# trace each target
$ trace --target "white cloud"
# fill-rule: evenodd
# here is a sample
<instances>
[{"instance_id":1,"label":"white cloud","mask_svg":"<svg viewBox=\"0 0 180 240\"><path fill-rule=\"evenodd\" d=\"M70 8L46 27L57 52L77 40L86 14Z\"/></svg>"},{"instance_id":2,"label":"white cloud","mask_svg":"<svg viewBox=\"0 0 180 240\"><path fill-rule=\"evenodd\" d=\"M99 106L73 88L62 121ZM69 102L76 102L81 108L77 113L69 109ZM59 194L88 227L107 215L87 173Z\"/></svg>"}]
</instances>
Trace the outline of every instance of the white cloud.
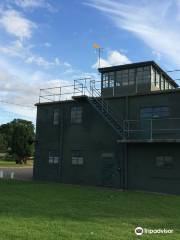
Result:
<instances>
[{"instance_id":1,"label":"white cloud","mask_svg":"<svg viewBox=\"0 0 180 240\"><path fill-rule=\"evenodd\" d=\"M153 50L152 53L158 61L160 61L162 57L161 53L157 51Z\"/></svg>"},{"instance_id":2,"label":"white cloud","mask_svg":"<svg viewBox=\"0 0 180 240\"><path fill-rule=\"evenodd\" d=\"M52 46L51 43L47 42L45 42L44 45L46 47L51 47Z\"/></svg>"},{"instance_id":3,"label":"white cloud","mask_svg":"<svg viewBox=\"0 0 180 240\"><path fill-rule=\"evenodd\" d=\"M16 5L17 6L22 8L26 10L26 9L30 9L33 10L31 9L43 8L49 10L51 12L56 12L57 10L58 9L54 9L50 3L48 1L44 0L11 0L11 3Z\"/></svg>"},{"instance_id":4,"label":"white cloud","mask_svg":"<svg viewBox=\"0 0 180 240\"><path fill-rule=\"evenodd\" d=\"M47 68L55 67L60 66L67 68L68 68L72 67L70 63L61 61L58 57L55 57L52 61L48 60L41 56L32 52L33 45L32 47L32 45L25 44L19 40L17 40L13 42L3 46L0 45L0 53L2 53L11 57L17 57L23 60L25 63L30 64L34 64L40 67Z\"/></svg>"},{"instance_id":5,"label":"white cloud","mask_svg":"<svg viewBox=\"0 0 180 240\"><path fill-rule=\"evenodd\" d=\"M109 51L108 54L107 59L105 59L101 58L100 61L100 67L107 67L111 66L120 65L131 63L131 62L128 58L127 56L116 50L112 51ZM98 68L99 66L99 61L98 61L94 64L93 64L92 68Z\"/></svg>"},{"instance_id":6,"label":"white cloud","mask_svg":"<svg viewBox=\"0 0 180 240\"><path fill-rule=\"evenodd\" d=\"M32 8L36 8L44 6L45 2L44 0L37 0L39 1L35 0L14 0L14 3L19 6L23 8L30 8L28 7Z\"/></svg>"},{"instance_id":7,"label":"white cloud","mask_svg":"<svg viewBox=\"0 0 180 240\"><path fill-rule=\"evenodd\" d=\"M17 11L13 10L8 10L4 11L1 11L0 18L0 26L4 28L6 31L8 33L20 39L21 40L31 38L33 29L37 27L37 25L33 22L24 17L22 14Z\"/></svg>"},{"instance_id":8,"label":"white cloud","mask_svg":"<svg viewBox=\"0 0 180 240\"><path fill-rule=\"evenodd\" d=\"M62 86L73 85L73 80L82 77L96 77L96 74L92 74L80 71L81 70L73 70L69 77L62 76L61 72L59 76L51 74L46 71L30 71L26 72L26 70L8 62L0 60L0 100L6 101L11 103L23 105L28 106L32 106L38 102L39 98L40 88L52 88ZM30 120L35 122L36 114L36 108L28 108L15 105L0 103L0 112L2 108L6 111L21 115L22 118ZM64 93L61 98L61 100L70 99L73 93L73 86L61 89L61 93ZM48 90L48 92L59 94L59 88L57 88L53 90ZM59 96L56 96L56 100L59 100ZM53 100L55 99L52 97L47 97Z\"/></svg>"},{"instance_id":9,"label":"white cloud","mask_svg":"<svg viewBox=\"0 0 180 240\"><path fill-rule=\"evenodd\" d=\"M108 0L89 0L85 3L97 9L106 15L118 28L127 30L143 41L148 46L154 51L159 52L168 62L173 64L180 65L180 46L179 42L180 36L179 22L177 20L180 15L180 6L178 10L179 0L164 0L163 3L160 0L159 2L154 0L150 1L128 1L128 3L121 3L120 1ZM178 9L175 11L176 7Z\"/></svg>"},{"instance_id":10,"label":"white cloud","mask_svg":"<svg viewBox=\"0 0 180 240\"><path fill-rule=\"evenodd\" d=\"M62 85L66 85L70 84L69 82L59 78L54 78L48 75L43 72L36 72L28 75L23 73L21 70L17 70L18 74L16 74L10 69L12 69L9 64L2 67L3 63L0 66L0 100L7 102L14 103L10 104L1 103L1 107L6 111L21 115L24 118L29 119L35 121L36 113L36 107L33 108L34 104L38 102L39 96L39 92L40 88L44 88L55 87ZM31 106L28 108L24 107L19 105L18 104L26 106ZM17 104L18 105L13 105L13 104Z\"/></svg>"},{"instance_id":11,"label":"white cloud","mask_svg":"<svg viewBox=\"0 0 180 240\"><path fill-rule=\"evenodd\" d=\"M52 61L48 61L44 58L40 56L34 55L32 55L28 57L27 58L25 61L26 63L35 64L42 67L48 68L54 66L60 66L60 60L57 58L56 58Z\"/></svg>"},{"instance_id":12,"label":"white cloud","mask_svg":"<svg viewBox=\"0 0 180 240\"><path fill-rule=\"evenodd\" d=\"M24 58L24 47L21 41L19 40L15 41L13 43L6 45L2 46L4 45L0 45L0 53L2 53L13 57L17 57ZM26 50L27 52L27 49Z\"/></svg>"}]
</instances>

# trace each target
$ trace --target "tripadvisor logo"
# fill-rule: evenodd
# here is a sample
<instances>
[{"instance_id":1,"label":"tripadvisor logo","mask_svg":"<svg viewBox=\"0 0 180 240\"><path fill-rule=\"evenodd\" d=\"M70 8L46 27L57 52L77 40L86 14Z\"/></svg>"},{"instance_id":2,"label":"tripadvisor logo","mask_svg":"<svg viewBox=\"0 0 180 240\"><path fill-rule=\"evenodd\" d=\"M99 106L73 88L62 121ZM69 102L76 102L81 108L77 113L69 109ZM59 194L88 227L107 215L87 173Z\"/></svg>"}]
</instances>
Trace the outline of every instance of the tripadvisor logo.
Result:
<instances>
[{"instance_id":1,"label":"tripadvisor logo","mask_svg":"<svg viewBox=\"0 0 180 240\"><path fill-rule=\"evenodd\" d=\"M138 237L139 236L143 234L171 234L175 231L172 229L164 229L166 228L162 229L150 229L144 228L144 229L141 227L136 227L135 229L135 233Z\"/></svg>"},{"instance_id":2,"label":"tripadvisor logo","mask_svg":"<svg viewBox=\"0 0 180 240\"><path fill-rule=\"evenodd\" d=\"M143 228L139 227L136 227L135 230L135 234L139 236L143 234Z\"/></svg>"}]
</instances>

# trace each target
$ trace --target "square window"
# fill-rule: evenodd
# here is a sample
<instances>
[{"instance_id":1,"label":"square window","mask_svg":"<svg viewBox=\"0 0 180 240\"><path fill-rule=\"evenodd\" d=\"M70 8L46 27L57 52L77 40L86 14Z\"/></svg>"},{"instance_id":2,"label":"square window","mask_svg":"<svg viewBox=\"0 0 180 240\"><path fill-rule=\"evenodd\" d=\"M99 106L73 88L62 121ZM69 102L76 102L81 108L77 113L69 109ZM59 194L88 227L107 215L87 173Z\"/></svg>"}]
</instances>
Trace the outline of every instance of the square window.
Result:
<instances>
[{"instance_id":1,"label":"square window","mask_svg":"<svg viewBox=\"0 0 180 240\"><path fill-rule=\"evenodd\" d=\"M54 159L54 164L58 164L59 160L59 157L55 156Z\"/></svg>"},{"instance_id":2,"label":"square window","mask_svg":"<svg viewBox=\"0 0 180 240\"><path fill-rule=\"evenodd\" d=\"M152 108L150 107L144 107L146 108L142 108L140 111L140 118L144 118L151 119L152 117Z\"/></svg>"},{"instance_id":3,"label":"square window","mask_svg":"<svg viewBox=\"0 0 180 240\"><path fill-rule=\"evenodd\" d=\"M108 73L103 73L102 76L103 84L103 88L107 88L108 86Z\"/></svg>"},{"instance_id":4,"label":"square window","mask_svg":"<svg viewBox=\"0 0 180 240\"><path fill-rule=\"evenodd\" d=\"M159 167L163 167L164 165L164 160L163 156L160 156L156 157L156 166Z\"/></svg>"},{"instance_id":5,"label":"square window","mask_svg":"<svg viewBox=\"0 0 180 240\"><path fill-rule=\"evenodd\" d=\"M83 165L84 163L84 157L82 156L82 152L78 150L74 150L73 152L72 150L72 165Z\"/></svg>"},{"instance_id":6,"label":"square window","mask_svg":"<svg viewBox=\"0 0 180 240\"><path fill-rule=\"evenodd\" d=\"M156 159L156 167L161 168L172 168L173 166L173 157L171 156L157 156Z\"/></svg>"},{"instance_id":7,"label":"square window","mask_svg":"<svg viewBox=\"0 0 180 240\"><path fill-rule=\"evenodd\" d=\"M53 113L53 123L54 125L58 125L59 123L59 109L55 109Z\"/></svg>"},{"instance_id":8,"label":"square window","mask_svg":"<svg viewBox=\"0 0 180 240\"><path fill-rule=\"evenodd\" d=\"M121 86L122 84L122 72L121 71L117 71L116 74L116 86Z\"/></svg>"},{"instance_id":9,"label":"square window","mask_svg":"<svg viewBox=\"0 0 180 240\"><path fill-rule=\"evenodd\" d=\"M165 106L160 106L162 107L145 107L140 109L140 118L150 118L148 119L157 118L168 118L170 114L169 111L169 107Z\"/></svg>"},{"instance_id":10,"label":"square window","mask_svg":"<svg viewBox=\"0 0 180 240\"><path fill-rule=\"evenodd\" d=\"M48 160L49 164L58 164L59 162L59 155L58 157L56 152L54 152L50 151L49 154Z\"/></svg>"},{"instance_id":11,"label":"square window","mask_svg":"<svg viewBox=\"0 0 180 240\"><path fill-rule=\"evenodd\" d=\"M53 164L53 157L49 157L49 163L52 164Z\"/></svg>"},{"instance_id":12,"label":"square window","mask_svg":"<svg viewBox=\"0 0 180 240\"><path fill-rule=\"evenodd\" d=\"M71 110L71 123L81 123L82 121L82 107L72 107Z\"/></svg>"}]
</instances>

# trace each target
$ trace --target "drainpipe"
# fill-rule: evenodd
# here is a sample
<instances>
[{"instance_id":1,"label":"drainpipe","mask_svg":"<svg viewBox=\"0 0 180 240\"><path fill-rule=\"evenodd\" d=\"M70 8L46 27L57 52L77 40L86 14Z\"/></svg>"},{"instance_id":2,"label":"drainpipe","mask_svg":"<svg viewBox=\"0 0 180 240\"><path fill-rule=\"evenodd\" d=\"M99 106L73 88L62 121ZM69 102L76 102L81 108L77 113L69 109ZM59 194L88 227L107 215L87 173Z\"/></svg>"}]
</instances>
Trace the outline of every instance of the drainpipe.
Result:
<instances>
[{"instance_id":1,"label":"drainpipe","mask_svg":"<svg viewBox=\"0 0 180 240\"><path fill-rule=\"evenodd\" d=\"M127 143L123 143L124 146L123 147L124 152L123 150L124 154L124 187L123 185L124 190L127 190L128 188L128 147Z\"/></svg>"},{"instance_id":2,"label":"drainpipe","mask_svg":"<svg viewBox=\"0 0 180 240\"><path fill-rule=\"evenodd\" d=\"M124 155L123 153L124 157L123 155L124 161L124 186L123 186L125 190L128 189L128 143L124 142L126 143L123 143L123 151ZM126 104L125 111L125 119L128 120L129 120L129 98L130 97L126 96L125 103Z\"/></svg>"},{"instance_id":3,"label":"drainpipe","mask_svg":"<svg viewBox=\"0 0 180 240\"><path fill-rule=\"evenodd\" d=\"M59 167L59 172L58 170L59 174L59 176L61 183L62 181L62 176L63 170L62 172L63 162L63 143L64 127L64 116L63 118L64 114L63 115L64 111L64 105L62 105L62 110L60 112L61 116L60 127L59 126L60 132L60 139L59 137L60 141L59 145L60 147L60 152Z\"/></svg>"}]
</instances>

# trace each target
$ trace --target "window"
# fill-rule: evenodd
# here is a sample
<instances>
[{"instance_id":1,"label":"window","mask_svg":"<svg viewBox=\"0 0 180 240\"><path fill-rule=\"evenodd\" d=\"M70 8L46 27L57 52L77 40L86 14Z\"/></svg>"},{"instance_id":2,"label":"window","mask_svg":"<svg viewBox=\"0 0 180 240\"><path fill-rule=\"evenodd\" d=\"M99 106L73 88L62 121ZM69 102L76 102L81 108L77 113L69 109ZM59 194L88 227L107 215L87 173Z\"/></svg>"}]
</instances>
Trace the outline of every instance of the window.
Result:
<instances>
[{"instance_id":1,"label":"window","mask_svg":"<svg viewBox=\"0 0 180 240\"><path fill-rule=\"evenodd\" d=\"M165 80L165 88L166 90L169 89L169 84L167 80Z\"/></svg>"},{"instance_id":2,"label":"window","mask_svg":"<svg viewBox=\"0 0 180 240\"><path fill-rule=\"evenodd\" d=\"M157 71L156 74L156 87L160 89L160 75Z\"/></svg>"},{"instance_id":3,"label":"window","mask_svg":"<svg viewBox=\"0 0 180 240\"><path fill-rule=\"evenodd\" d=\"M173 157L171 156L157 156L156 159L155 163L156 167L161 168L172 168L173 166Z\"/></svg>"},{"instance_id":4,"label":"window","mask_svg":"<svg viewBox=\"0 0 180 240\"><path fill-rule=\"evenodd\" d=\"M169 108L166 106L162 106L160 107L149 107L141 108L140 112L140 116L141 120L143 118L151 119L154 118L162 118L169 117L170 113L169 115Z\"/></svg>"},{"instance_id":5,"label":"window","mask_svg":"<svg viewBox=\"0 0 180 240\"><path fill-rule=\"evenodd\" d=\"M58 164L59 162L59 157L57 153L50 151L49 154L48 160L49 164Z\"/></svg>"},{"instance_id":6,"label":"window","mask_svg":"<svg viewBox=\"0 0 180 240\"><path fill-rule=\"evenodd\" d=\"M114 87L115 76L115 72L110 72L106 73L103 73L102 78L103 84L103 88Z\"/></svg>"},{"instance_id":7,"label":"window","mask_svg":"<svg viewBox=\"0 0 180 240\"><path fill-rule=\"evenodd\" d=\"M121 86L122 84L122 71L117 71L116 74L116 86Z\"/></svg>"},{"instance_id":8,"label":"window","mask_svg":"<svg viewBox=\"0 0 180 240\"><path fill-rule=\"evenodd\" d=\"M76 107L72 107L71 110L71 123L81 123L82 121L82 107L78 107L80 106Z\"/></svg>"},{"instance_id":9,"label":"window","mask_svg":"<svg viewBox=\"0 0 180 240\"><path fill-rule=\"evenodd\" d=\"M161 76L161 90L164 90L165 80L163 76Z\"/></svg>"},{"instance_id":10,"label":"window","mask_svg":"<svg viewBox=\"0 0 180 240\"><path fill-rule=\"evenodd\" d=\"M158 117L156 118L161 117L169 117L169 108L167 107L154 107L153 110L153 118L155 118Z\"/></svg>"},{"instance_id":11,"label":"window","mask_svg":"<svg viewBox=\"0 0 180 240\"><path fill-rule=\"evenodd\" d=\"M114 87L114 79L115 81L114 74L115 76L114 72L109 72L109 87Z\"/></svg>"},{"instance_id":12,"label":"window","mask_svg":"<svg viewBox=\"0 0 180 240\"><path fill-rule=\"evenodd\" d=\"M137 72L136 77L137 83L144 83L150 81L150 72L151 74L150 70L151 70L149 66L145 66L147 67L141 67L137 68Z\"/></svg>"},{"instance_id":13,"label":"window","mask_svg":"<svg viewBox=\"0 0 180 240\"><path fill-rule=\"evenodd\" d=\"M103 83L103 88L107 88L108 86L108 73L103 73L102 77Z\"/></svg>"},{"instance_id":14,"label":"window","mask_svg":"<svg viewBox=\"0 0 180 240\"><path fill-rule=\"evenodd\" d=\"M148 108L142 108L140 111L140 118L144 118L151 119L152 117L152 108L150 107L146 107Z\"/></svg>"},{"instance_id":15,"label":"window","mask_svg":"<svg viewBox=\"0 0 180 240\"><path fill-rule=\"evenodd\" d=\"M151 69L151 83L153 87L156 86L156 79L155 70L152 66Z\"/></svg>"},{"instance_id":16,"label":"window","mask_svg":"<svg viewBox=\"0 0 180 240\"><path fill-rule=\"evenodd\" d=\"M135 69L129 69L129 85L133 85L135 82Z\"/></svg>"},{"instance_id":17,"label":"window","mask_svg":"<svg viewBox=\"0 0 180 240\"><path fill-rule=\"evenodd\" d=\"M57 109L55 109L53 115L53 123L54 125L58 125L59 123L59 110Z\"/></svg>"},{"instance_id":18,"label":"window","mask_svg":"<svg viewBox=\"0 0 180 240\"><path fill-rule=\"evenodd\" d=\"M127 86L128 84L128 70L122 70L122 84L123 86Z\"/></svg>"},{"instance_id":19,"label":"window","mask_svg":"<svg viewBox=\"0 0 180 240\"><path fill-rule=\"evenodd\" d=\"M75 151L72 151L72 165L83 165L84 163L84 157L82 155L81 151L77 150L73 150Z\"/></svg>"}]
</instances>

